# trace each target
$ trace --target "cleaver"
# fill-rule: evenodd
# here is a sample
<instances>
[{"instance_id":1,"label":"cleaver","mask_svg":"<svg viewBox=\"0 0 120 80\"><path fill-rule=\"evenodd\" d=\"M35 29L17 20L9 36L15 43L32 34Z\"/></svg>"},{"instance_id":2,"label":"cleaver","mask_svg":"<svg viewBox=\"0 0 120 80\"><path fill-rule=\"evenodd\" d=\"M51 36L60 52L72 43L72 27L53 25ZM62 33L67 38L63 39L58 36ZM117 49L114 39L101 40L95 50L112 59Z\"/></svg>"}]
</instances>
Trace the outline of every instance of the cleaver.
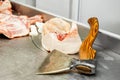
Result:
<instances>
[{"instance_id":1,"label":"cleaver","mask_svg":"<svg viewBox=\"0 0 120 80\"><path fill-rule=\"evenodd\" d=\"M96 72L96 58L95 60L96 52L97 51L92 48L92 44L93 44L95 39L96 39L98 32L99 26L98 19L96 17L92 17L88 19L88 22L90 26L90 30L88 35L82 43L80 47L79 54L79 60L78 58L74 58L71 56L63 53L57 50L54 50L50 53L48 55L43 62L39 68L36 74L55 74L59 73L72 72L70 71L79 73L84 74L95 74Z\"/></svg>"}]
</instances>

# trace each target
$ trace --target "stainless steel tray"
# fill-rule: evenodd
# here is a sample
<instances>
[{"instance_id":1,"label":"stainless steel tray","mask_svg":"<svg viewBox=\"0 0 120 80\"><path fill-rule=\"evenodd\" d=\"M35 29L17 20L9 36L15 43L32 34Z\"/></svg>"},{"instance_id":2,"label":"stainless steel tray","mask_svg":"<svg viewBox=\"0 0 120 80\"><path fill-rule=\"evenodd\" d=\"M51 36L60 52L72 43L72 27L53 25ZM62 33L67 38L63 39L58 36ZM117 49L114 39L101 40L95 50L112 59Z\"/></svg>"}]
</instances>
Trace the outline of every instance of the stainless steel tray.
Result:
<instances>
[{"instance_id":1,"label":"stainless steel tray","mask_svg":"<svg viewBox=\"0 0 120 80\"><path fill-rule=\"evenodd\" d=\"M97 38L93 46L97 51L97 71L96 75L88 76L70 72L70 73L59 74L51 75L36 75L35 73L42 62L47 55L47 54L35 46L29 36L20 38L8 39L7 39L0 35L0 80L120 80L120 57L120 36L106 31L100 30ZM42 14L44 18L45 22L46 21L51 18L56 17L60 17L67 21L71 23L72 21L72 20L53 14L43 10L37 9L33 7L23 4L19 3L15 1L11 1L12 3L13 9L16 11L26 15L31 16L38 14ZM79 27L79 33L82 39L84 39L86 36L89 30L89 29L86 25L77 22L77 24ZM39 38L36 38L36 42L37 40L39 45L40 43Z\"/></svg>"}]
</instances>

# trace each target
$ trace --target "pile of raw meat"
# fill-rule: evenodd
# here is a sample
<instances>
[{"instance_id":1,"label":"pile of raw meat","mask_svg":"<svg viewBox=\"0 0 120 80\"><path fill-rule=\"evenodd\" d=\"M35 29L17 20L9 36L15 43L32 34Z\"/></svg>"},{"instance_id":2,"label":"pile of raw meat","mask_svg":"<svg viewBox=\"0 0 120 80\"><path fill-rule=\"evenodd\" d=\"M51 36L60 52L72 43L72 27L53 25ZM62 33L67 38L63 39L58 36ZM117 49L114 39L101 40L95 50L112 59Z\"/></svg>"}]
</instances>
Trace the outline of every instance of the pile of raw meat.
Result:
<instances>
[{"instance_id":1,"label":"pile of raw meat","mask_svg":"<svg viewBox=\"0 0 120 80\"><path fill-rule=\"evenodd\" d=\"M29 17L25 15L21 15L19 16L12 14L12 6L9 0L0 0L0 34L2 34L9 38L12 38L24 36L28 35L30 31L30 25L34 24L36 22L42 22L43 20L41 15L36 15L32 17Z\"/></svg>"}]
</instances>

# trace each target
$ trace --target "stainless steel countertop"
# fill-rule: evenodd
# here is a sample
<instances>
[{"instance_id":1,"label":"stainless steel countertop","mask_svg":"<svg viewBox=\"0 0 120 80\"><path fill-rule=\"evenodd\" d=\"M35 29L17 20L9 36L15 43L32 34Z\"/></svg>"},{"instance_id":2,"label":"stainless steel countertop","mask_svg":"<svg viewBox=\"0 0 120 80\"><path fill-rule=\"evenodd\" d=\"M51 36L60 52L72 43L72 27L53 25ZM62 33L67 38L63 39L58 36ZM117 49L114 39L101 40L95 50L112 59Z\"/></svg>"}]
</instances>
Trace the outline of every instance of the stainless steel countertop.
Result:
<instances>
[{"instance_id":1,"label":"stainless steel countertop","mask_svg":"<svg viewBox=\"0 0 120 80\"><path fill-rule=\"evenodd\" d=\"M34 45L30 37L29 36L18 38L11 39L7 39L0 35L0 80L120 80L120 36L115 37L117 36L107 33L109 32L104 31L100 31L95 42L93 46L97 51L97 70L96 75L89 76L76 73L71 73L73 72L60 74L48 75L37 75L35 74L41 64L47 55L48 54L44 52ZM33 7L10 0L12 1L12 5L14 10L23 14L30 16L37 14L42 14L44 18L45 22L46 21L51 18L55 17L61 17L59 16L55 15L50 13L43 10L37 9ZM80 23L77 23L78 27L80 32L79 33L82 39L85 37L89 30L86 26ZM38 44L38 45L41 44L39 39L38 36L35 40ZM69 22L70 23L73 21L62 17L60 18L62 18Z\"/></svg>"},{"instance_id":2,"label":"stainless steel countertop","mask_svg":"<svg viewBox=\"0 0 120 80\"><path fill-rule=\"evenodd\" d=\"M96 75L89 76L76 73L71 73L73 72L60 74L50 75L36 75L35 73L38 69L40 65L46 56L47 54L44 52L43 52L38 48L34 45L30 37L28 36L26 37L16 38L12 39L8 39L1 37L0 38L0 80L120 80L120 66L120 55L116 53L111 50L94 45L94 47L97 51L97 70Z\"/></svg>"}]
</instances>

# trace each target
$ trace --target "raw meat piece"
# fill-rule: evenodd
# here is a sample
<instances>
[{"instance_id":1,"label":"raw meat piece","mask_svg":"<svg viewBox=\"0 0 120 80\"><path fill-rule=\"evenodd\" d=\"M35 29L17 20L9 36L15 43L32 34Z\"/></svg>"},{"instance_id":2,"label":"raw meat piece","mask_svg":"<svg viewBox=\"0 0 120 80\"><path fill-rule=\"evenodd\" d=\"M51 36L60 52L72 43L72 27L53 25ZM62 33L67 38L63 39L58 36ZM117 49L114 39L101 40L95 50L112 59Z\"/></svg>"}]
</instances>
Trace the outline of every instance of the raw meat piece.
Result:
<instances>
[{"instance_id":1,"label":"raw meat piece","mask_svg":"<svg viewBox=\"0 0 120 80\"><path fill-rule=\"evenodd\" d=\"M24 15L17 16L12 14L12 11L11 6L12 8L10 1L8 0L0 0L0 34L4 34L6 37L11 38L23 36L28 35L29 31L29 29L30 25L35 23L36 22L42 22L43 20L41 15L36 15L32 17L28 17Z\"/></svg>"},{"instance_id":2,"label":"raw meat piece","mask_svg":"<svg viewBox=\"0 0 120 80\"><path fill-rule=\"evenodd\" d=\"M0 33L5 35L6 37L11 38L23 36L27 35L29 32L29 28L25 26L29 26L26 24L28 23L22 20L20 19L22 18L17 17L19 16L4 14L0 14Z\"/></svg>"},{"instance_id":3,"label":"raw meat piece","mask_svg":"<svg viewBox=\"0 0 120 80\"><path fill-rule=\"evenodd\" d=\"M33 24L37 21L43 22L42 21L41 15L35 15L35 16L28 18L28 17L23 15L19 16L7 14L2 14L1 12L0 17L0 33L5 35L6 37L11 38L17 37L24 36L28 35L29 31L29 28L31 24ZM37 16L37 18L35 17Z\"/></svg>"},{"instance_id":4,"label":"raw meat piece","mask_svg":"<svg viewBox=\"0 0 120 80\"><path fill-rule=\"evenodd\" d=\"M78 52L81 44L82 42L80 37L78 33L78 29L76 24L74 23L73 22L71 27L70 28L70 24L59 18L54 18L50 20L43 25L42 40L42 45L46 50L51 51L55 49L60 51L66 54L74 54Z\"/></svg>"},{"instance_id":5,"label":"raw meat piece","mask_svg":"<svg viewBox=\"0 0 120 80\"><path fill-rule=\"evenodd\" d=\"M43 22L43 19L41 15L36 15L28 18L28 22L31 24L33 24L37 22Z\"/></svg>"},{"instance_id":6,"label":"raw meat piece","mask_svg":"<svg viewBox=\"0 0 120 80\"><path fill-rule=\"evenodd\" d=\"M11 4L9 0L0 0L0 13L11 14L12 14L12 9L10 8L12 8Z\"/></svg>"}]
</instances>

